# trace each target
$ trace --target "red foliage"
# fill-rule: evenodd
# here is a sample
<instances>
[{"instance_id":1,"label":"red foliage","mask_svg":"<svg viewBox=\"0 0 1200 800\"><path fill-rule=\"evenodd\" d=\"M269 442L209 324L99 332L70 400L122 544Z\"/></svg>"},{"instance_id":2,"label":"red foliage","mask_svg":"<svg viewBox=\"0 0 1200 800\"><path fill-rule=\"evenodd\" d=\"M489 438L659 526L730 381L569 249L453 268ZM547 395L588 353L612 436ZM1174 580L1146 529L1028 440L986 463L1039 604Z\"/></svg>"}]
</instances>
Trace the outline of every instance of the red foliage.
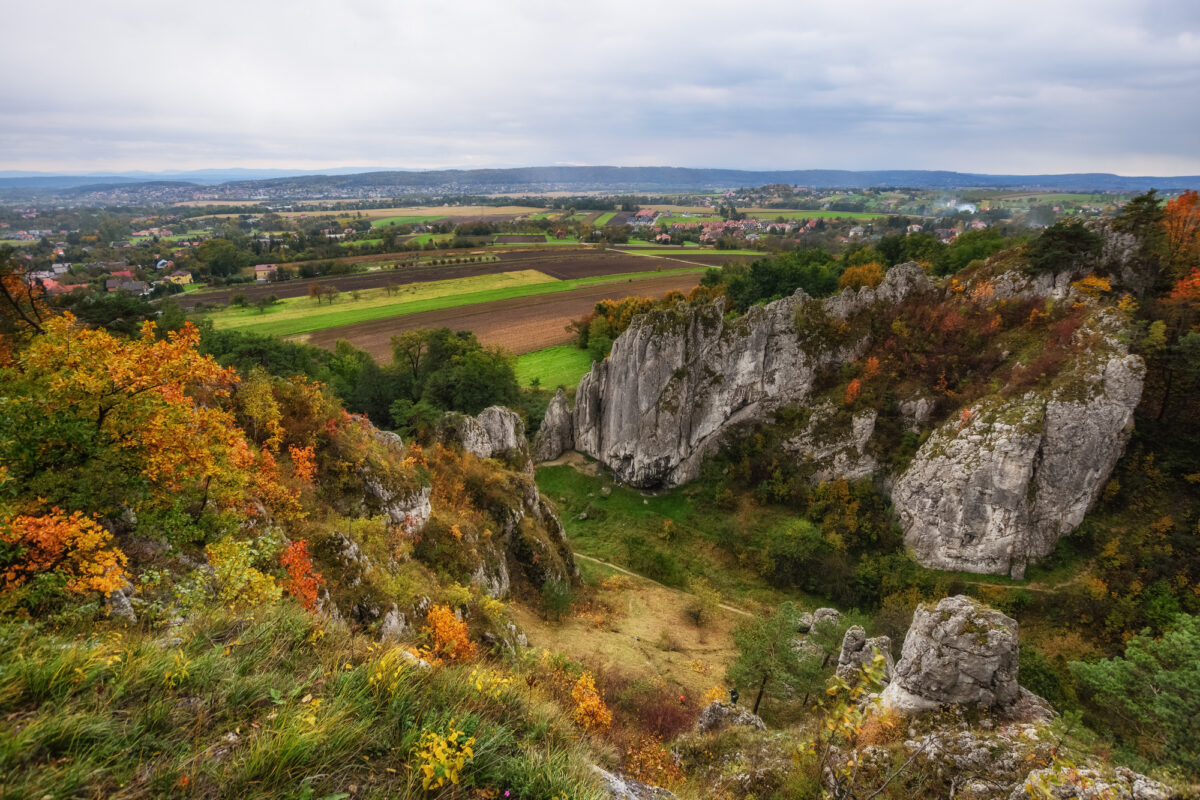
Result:
<instances>
[{"instance_id":1,"label":"red foliage","mask_svg":"<svg viewBox=\"0 0 1200 800\"><path fill-rule=\"evenodd\" d=\"M305 610L312 612L316 610L317 593L323 577L313 570L313 565L305 539L292 541L285 549L281 556L281 563L288 573L287 591L301 603Z\"/></svg>"},{"instance_id":2,"label":"red foliage","mask_svg":"<svg viewBox=\"0 0 1200 800\"><path fill-rule=\"evenodd\" d=\"M861 383L859 379L855 378L849 384L846 389L844 399L846 405L852 405L859 397L861 393Z\"/></svg>"}]
</instances>

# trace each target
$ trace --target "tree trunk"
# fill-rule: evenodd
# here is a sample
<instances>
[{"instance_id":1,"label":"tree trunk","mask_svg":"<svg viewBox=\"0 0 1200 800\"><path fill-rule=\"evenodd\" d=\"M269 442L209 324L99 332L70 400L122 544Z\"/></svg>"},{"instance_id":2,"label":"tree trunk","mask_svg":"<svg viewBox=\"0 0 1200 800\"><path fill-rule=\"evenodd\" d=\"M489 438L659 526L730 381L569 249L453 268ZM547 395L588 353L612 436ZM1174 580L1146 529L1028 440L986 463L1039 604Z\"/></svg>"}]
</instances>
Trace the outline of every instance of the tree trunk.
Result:
<instances>
[{"instance_id":1,"label":"tree trunk","mask_svg":"<svg viewBox=\"0 0 1200 800\"><path fill-rule=\"evenodd\" d=\"M752 713L757 714L764 691L767 680L767 676L764 674L753 706Z\"/></svg>"}]
</instances>

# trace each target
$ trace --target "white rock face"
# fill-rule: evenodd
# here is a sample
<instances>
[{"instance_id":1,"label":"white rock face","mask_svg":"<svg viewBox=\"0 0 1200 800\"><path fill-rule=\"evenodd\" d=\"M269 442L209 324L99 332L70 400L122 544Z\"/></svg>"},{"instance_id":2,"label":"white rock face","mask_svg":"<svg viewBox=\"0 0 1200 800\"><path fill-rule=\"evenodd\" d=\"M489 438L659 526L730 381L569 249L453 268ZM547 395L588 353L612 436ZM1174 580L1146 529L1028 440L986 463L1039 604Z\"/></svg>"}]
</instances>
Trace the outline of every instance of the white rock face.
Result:
<instances>
[{"instance_id":1,"label":"white rock face","mask_svg":"<svg viewBox=\"0 0 1200 800\"><path fill-rule=\"evenodd\" d=\"M943 598L935 608L922 604L916 611L904 642L901 658L894 668L891 681L881 696L882 705L903 714L914 714L952 704L988 709L1002 709L1016 703L1022 695L1018 682L1018 638L1016 621L965 596Z\"/></svg>"},{"instance_id":2,"label":"white rock face","mask_svg":"<svg viewBox=\"0 0 1200 800\"><path fill-rule=\"evenodd\" d=\"M490 458L498 454L527 447L524 423L515 412L500 406L492 406L485 409L475 417L456 415L453 424L456 429L458 439L464 449L480 458Z\"/></svg>"},{"instance_id":3,"label":"white rock face","mask_svg":"<svg viewBox=\"0 0 1200 800\"><path fill-rule=\"evenodd\" d=\"M680 485L698 476L702 460L740 423L769 419L778 408L809 406L807 423L783 445L797 460L812 464L812 481L867 478L881 471L871 449L878 415L868 408L851 417L832 402L812 398L817 373L857 359L870 344L862 319L934 288L919 266L909 263L889 270L882 285L815 301L802 293L750 310L741 318L726 322L722 304L652 312L638 317L616 341L609 359L595 365L580 383L573 412L567 414L565 394L556 396L538 439L538 458L551 459L570 446L607 464L617 480L641 487ZM1047 556L1060 538L1075 529L1096 500L1127 443L1142 388L1144 365L1121 340L1124 323L1115 312L1097 310L1075 335L1076 352L1053 377L1051 387L1025 393L1004 386L937 426L904 470L881 476L915 559L929 567L1022 577L1028 563ZM1033 276L1008 272L991 280L995 298L1077 298L1070 273ZM935 407L934 396L923 390L897 401L897 409L909 430L917 432L928 424Z\"/></svg>"},{"instance_id":4,"label":"white rock face","mask_svg":"<svg viewBox=\"0 0 1200 800\"><path fill-rule=\"evenodd\" d=\"M574 447L573 428L571 414L565 391L560 387L550 402L540 427L533 441L533 451L535 460L539 462L553 460Z\"/></svg>"},{"instance_id":5,"label":"white rock face","mask_svg":"<svg viewBox=\"0 0 1200 800\"><path fill-rule=\"evenodd\" d=\"M890 682L894 668L890 638L886 636L868 638L863 628L857 625L849 627L844 635L836 671L839 677L849 682L856 681L861 675L861 670L872 665L877 654L882 655L884 660L882 680L885 684Z\"/></svg>"},{"instance_id":6,"label":"white rock face","mask_svg":"<svg viewBox=\"0 0 1200 800\"><path fill-rule=\"evenodd\" d=\"M1127 443L1135 410L1141 394L1144 364L1116 339L1114 330L1080 331L1099 336L1102 343L1081 357L1079 370L1051 394L1031 393L999 403L983 401L971 407L966 419L955 417L943 423L928 439L892 488L892 500L907 542L920 564L936 568L1023 576L1027 562L1049 555L1058 540L1079 525L1101 490Z\"/></svg>"},{"instance_id":7,"label":"white rock face","mask_svg":"<svg viewBox=\"0 0 1200 800\"><path fill-rule=\"evenodd\" d=\"M881 301L896 302L914 293L933 287L919 265L907 264L891 269L879 288L848 291L824 301L814 301L802 292L766 305L753 307L743 317L726 324L723 302L699 308L680 307L639 316L615 342L609 359L595 365L579 384L573 418L574 447L608 464L618 479L636 486L679 485L698 476L702 458L734 424L762 418L779 406L801 404L810 396L817 369L855 359L867 342L863 339L832 347L811 347L796 329L796 315L843 321Z\"/></svg>"}]
</instances>

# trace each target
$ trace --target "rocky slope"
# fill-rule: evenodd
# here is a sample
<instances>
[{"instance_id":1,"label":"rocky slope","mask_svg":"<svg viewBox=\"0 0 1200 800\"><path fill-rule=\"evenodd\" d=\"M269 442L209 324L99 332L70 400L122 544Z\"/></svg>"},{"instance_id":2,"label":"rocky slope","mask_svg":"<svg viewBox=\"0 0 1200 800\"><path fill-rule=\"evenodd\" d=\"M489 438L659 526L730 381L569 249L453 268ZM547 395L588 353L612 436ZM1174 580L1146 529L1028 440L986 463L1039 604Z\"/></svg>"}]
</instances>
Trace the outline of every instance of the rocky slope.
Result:
<instances>
[{"instance_id":1,"label":"rocky slope","mask_svg":"<svg viewBox=\"0 0 1200 800\"><path fill-rule=\"evenodd\" d=\"M770 420L782 408L800 409L804 423L790 433L784 448L811 469L812 481L877 476L890 491L907 542L923 565L941 568L1022 576L1027 563L1049 554L1057 540L1078 526L1122 454L1141 393L1144 365L1124 344L1125 316L1075 289L1072 274L1031 276L1016 271L937 286L913 263L893 267L879 286L815 301L802 293L751 309L740 318L726 319L722 302L648 313L637 318L614 344L610 357L592 368L579 385L572 411L564 394L555 397L533 447L539 460L552 459L570 446L605 463L617 479L638 487L675 486L697 477L702 460L745 423ZM841 395L827 388L827 377L849 369L902 322L900 310L937 306L976 315L970 325L994 325L986 315L1005 303L1011 309L1026 304L1008 334L1027 361L1005 349L997 354L993 372L972 377L987 388L961 409L953 407L954 392L936 386L938 375L922 374L928 385L884 406L847 408ZM898 413L910 430L927 438L910 463L886 473L874 444L879 414ZM1044 331L1068 357L1047 367L1029 352L1028 332L1038 318L1054 314L1079 326ZM1031 377L1024 369L1046 370Z\"/></svg>"}]
</instances>

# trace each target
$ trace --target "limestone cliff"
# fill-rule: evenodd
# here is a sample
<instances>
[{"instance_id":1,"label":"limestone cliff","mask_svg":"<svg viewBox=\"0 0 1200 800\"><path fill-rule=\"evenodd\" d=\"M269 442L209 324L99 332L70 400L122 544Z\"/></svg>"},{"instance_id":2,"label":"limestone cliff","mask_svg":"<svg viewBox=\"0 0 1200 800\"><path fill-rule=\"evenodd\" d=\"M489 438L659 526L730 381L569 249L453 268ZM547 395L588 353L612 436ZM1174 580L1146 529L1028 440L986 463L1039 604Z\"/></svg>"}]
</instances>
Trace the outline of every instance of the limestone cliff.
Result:
<instances>
[{"instance_id":1,"label":"limestone cliff","mask_svg":"<svg viewBox=\"0 0 1200 800\"><path fill-rule=\"evenodd\" d=\"M1017 271L981 273L936 286L917 264L893 267L879 286L816 300L801 292L728 319L722 302L654 311L638 317L614 344L610 357L594 367L580 382L570 414L564 396L556 396L535 445L538 458L545 461L572 447L607 464L617 479L638 487L677 486L698 476L702 460L747 423L770 422L785 408L798 413L783 448L807 468L813 481L877 476L890 491L906 541L920 562L932 567L1021 576L1028 562L1048 555L1058 540L1079 525L1124 450L1142 387L1143 364L1123 343L1125 316L1074 287L1075 273L1033 276ZM951 387L923 353L914 354L907 374L882 375L876 405L854 404L842 397L838 374L862 374L861 360L896 338L921 339L910 330L923 319L966 336L984 332L992 351ZM881 414L923 439L912 461L896 458L875 439ZM920 315L936 305L939 316Z\"/></svg>"},{"instance_id":2,"label":"limestone cliff","mask_svg":"<svg viewBox=\"0 0 1200 800\"><path fill-rule=\"evenodd\" d=\"M1112 313L1099 312L1075 336L1090 343L1084 352L1059 378L1049 391L1030 392L1008 398L989 397L938 427L894 485L891 496L908 544L922 563L938 568L1023 576L1027 562L1049 555L1057 541L1080 525L1122 453L1130 433L1133 415L1141 394L1144 364L1116 338L1121 326Z\"/></svg>"},{"instance_id":3,"label":"limestone cliff","mask_svg":"<svg viewBox=\"0 0 1200 800\"><path fill-rule=\"evenodd\" d=\"M879 303L897 303L913 293L932 290L932 284L917 264L895 267L877 289L864 288L817 302L801 291L788 298L753 308L737 320L725 320L723 301L697 308L680 307L639 316L614 344L609 359L595 365L579 384L569 435L561 422L549 421L544 441L574 441L575 448L606 463L620 480L641 487L679 485L697 476L702 458L734 425L763 418L773 409L808 402L818 370L856 359L866 342L864 337L820 341L805 329L814 326L837 328Z\"/></svg>"}]
</instances>

